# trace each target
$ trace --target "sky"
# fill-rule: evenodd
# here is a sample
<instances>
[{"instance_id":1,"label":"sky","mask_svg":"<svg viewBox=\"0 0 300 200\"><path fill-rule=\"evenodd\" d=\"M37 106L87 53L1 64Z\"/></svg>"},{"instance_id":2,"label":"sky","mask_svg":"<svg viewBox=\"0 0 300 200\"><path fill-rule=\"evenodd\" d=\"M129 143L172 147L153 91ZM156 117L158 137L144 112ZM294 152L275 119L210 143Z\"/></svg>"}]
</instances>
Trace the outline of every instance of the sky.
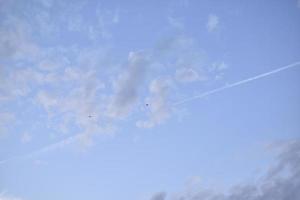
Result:
<instances>
[{"instance_id":1,"label":"sky","mask_svg":"<svg viewBox=\"0 0 300 200\"><path fill-rule=\"evenodd\" d=\"M0 0L0 200L63 200L68 199L149 200L294 200L300 197L300 122L300 0L263 1L211 0L168 0L162 1L122 0L73 0Z\"/></svg>"}]
</instances>

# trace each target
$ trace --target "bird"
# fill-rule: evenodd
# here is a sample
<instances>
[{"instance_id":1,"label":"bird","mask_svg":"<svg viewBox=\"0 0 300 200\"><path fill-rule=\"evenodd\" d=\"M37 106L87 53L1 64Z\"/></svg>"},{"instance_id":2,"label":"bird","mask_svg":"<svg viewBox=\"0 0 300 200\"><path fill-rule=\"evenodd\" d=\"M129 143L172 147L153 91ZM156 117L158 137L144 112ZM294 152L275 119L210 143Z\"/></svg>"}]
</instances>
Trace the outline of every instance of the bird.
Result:
<instances>
[{"instance_id":1,"label":"bird","mask_svg":"<svg viewBox=\"0 0 300 200\"><path fill-rule=\"evenodd\" d=\"M146 106L149 106L148 102L147 104L146 102Z\"/></svg>"},{"instance_id":2,"label":"bird","mask_svg":"<svg viewBox=\"0 0 300 200\"><path fill-rule=\"evenodd\" d=\"M92 118L92 116L90 115L87 117Z\"/></svg>"}]
</instances>

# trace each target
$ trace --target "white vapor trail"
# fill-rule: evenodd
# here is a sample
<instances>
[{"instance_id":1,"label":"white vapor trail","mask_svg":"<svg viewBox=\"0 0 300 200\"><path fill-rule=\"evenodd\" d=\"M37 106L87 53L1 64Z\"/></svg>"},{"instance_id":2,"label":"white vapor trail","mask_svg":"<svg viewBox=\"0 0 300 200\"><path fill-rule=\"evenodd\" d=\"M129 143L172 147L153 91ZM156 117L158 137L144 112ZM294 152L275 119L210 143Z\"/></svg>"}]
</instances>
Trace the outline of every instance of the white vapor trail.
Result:
<instances>
[{"instance_id":1,"label":"white vapor trail","mask_svg":"<svg viewBox=\"0 0 300 200\"><path fill-rule=\"evenodd\" d=\"M64 139L55 143L50 144L43 147L42 148L30 153L22 155L10 157L10 158L4 160L0 160L0 165L4 164L11 161L16 160L29 159L44 153L52 151L63 147L66 145L70 144L80 138L81 135L79 134L77 135L71 136Z\"/></svg>"},{"instance_id":2,"label":"white vapor trail","mask_svg":"<svg viewBox=\"0 0 300 200\"><path fill-rule=\"evenodd\" d=\"M298 65L300 65L300 61L287 65L265 73L251 77L247 79L242 80L234 83L228 84L224 86L211 90L195 96L187 98L177 102L173 103L173 107L174 106L186 103L194 100L203 98L208 96L228 89L234 87L259 79L263 78L268 76L294 67Z\"/></svg>"}]
</instances>

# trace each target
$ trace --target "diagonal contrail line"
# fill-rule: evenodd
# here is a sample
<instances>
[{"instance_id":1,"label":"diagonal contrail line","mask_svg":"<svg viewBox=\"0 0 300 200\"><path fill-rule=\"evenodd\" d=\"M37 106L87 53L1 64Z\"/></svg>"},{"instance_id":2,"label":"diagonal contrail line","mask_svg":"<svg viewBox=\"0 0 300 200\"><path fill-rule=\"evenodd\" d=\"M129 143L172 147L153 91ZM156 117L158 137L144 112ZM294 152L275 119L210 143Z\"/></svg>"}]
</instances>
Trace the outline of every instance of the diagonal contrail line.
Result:
<instances>
[{"instance_id":1,"label":"diagonal contrail line","mask_svg":"<svg viewBox=\"0 0 300 200\"><path fill-rule=\"evenodd\" d=\"M190 97L177 102L173 103L173 106L175 106L189 102L194 100L203 98L230 88L235 87L240 85L245 84L252 81L266 77L270 75L275 74L280 72L297 66L298 65L300 65L300 61L298 61L291 64L275 69L271 71L254 76L237 82L229 84L226 85L209 91L205 92L201 94Z\"/></svg>"}]
</instances>

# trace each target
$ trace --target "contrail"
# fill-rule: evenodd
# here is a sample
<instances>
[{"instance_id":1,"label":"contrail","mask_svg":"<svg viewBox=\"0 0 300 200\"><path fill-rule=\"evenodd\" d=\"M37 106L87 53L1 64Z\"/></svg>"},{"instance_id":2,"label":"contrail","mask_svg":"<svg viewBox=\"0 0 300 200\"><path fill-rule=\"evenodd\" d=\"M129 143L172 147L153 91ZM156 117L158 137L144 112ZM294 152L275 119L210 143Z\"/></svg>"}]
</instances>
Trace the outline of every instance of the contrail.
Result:
<instances>
[{"instance_id":1,"label":"contrail","mask_svg":"<svg viewBox=\"0 0 300 200\"><path fill-rule=\"evenodd\" d=\"M27 154L16 156L14 156L4 160L0 160L0 165L1 165L14 160L29 159L44 153L52 151L63 147L64 146L76 141L82 135L78 134L77 135L71 136L64 139L55 143L50 144L43 147L33 152Z\"/></svg>"},{"instance_id":2,"label":"contrail","mask_svg":"<svg viewBox=\"0 0 300 200\"><path fill-rule=\"evenodd\" d=\"M245 84L252 81L263 78L268 76L294 67L298 65L300 65L300 61L297 61L297 62L284 66L268 72L258 75L234 83L228 84L224 86L211 90L195 96L187 98L177 102L173 103L173 107L174 106L186 103L193 100L200 99L205 97L222 91L230 88L235 87L240 85Z\"/></svg>"}]
</instances>

